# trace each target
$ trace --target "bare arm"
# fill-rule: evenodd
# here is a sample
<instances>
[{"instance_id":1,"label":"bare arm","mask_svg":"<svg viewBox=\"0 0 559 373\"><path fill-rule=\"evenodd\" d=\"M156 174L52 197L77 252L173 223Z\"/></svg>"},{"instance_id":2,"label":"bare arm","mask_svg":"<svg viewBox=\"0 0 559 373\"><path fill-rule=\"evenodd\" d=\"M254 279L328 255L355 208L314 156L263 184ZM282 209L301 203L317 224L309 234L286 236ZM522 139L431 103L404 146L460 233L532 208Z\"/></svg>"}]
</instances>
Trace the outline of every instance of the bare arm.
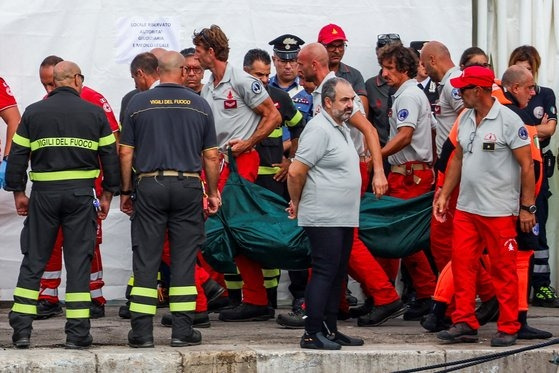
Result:
<instances>
[{"instance_id":1,"label":"bare arm","mask_svg":"<svg viewBox=\"0 0 559 373\"><path fill-rule=\"evenodd\" d=\"M4 152L4 156L9 154L11 147L13 137L16 131L21 118L19 111L17 106L13 106L1 111L0 112L0 117L5 121L7 125L6 134L6 142Z\"/></svg>"},{"instance_id":2,"label":"bare arm","mask_svg":"<svg viewBox=\"0 0 559 373\"><path fill-rule=\"evenodd\" d=\"M121 173L121 190L128 191L132 191L132 163L134 151L133 147L121 145L119 153ZM120 195L120 210L130 216L133 211L132 199L130 199L130 195Z\"/></svg>"},{"instance_id":3,"label":"bare arm","mask_svg":"<svg viewBox=\"0 0 559 373\"><path fill-rule=\"evenodd\" d=\"M537 133L538 137L540 140L544 140L550 137L555 133L557 122L555 119L548 119L548 115L544 114L540 124L536 126Z\"/></svg>"},{"instance_id":4,"label":"bare arm","mask_svg":"<svg viewBox=\"0 0 559 373\"><path fill-rule=\"evenodd\" d=\"M203 151L202 155L203 167L206 178L208 201L208 208L206 212L210 215L215 214L221 204L221 200L217 186L219 174L219 153L217 147L212 149L208 149Z\"/></svg>"},{"instance_id":5,"label":"bare arm","mask_svg":"<svg viewBox=\"0 0 559 373\"><path fill-rule=\"evenodd\" d=\"M290 165L288 173L287 182L288 189L291 200L290 202L290 206L288 209L289 217L293 219L297 217L298 206L301 198L303 188L306 182L308 174L309 167L303 163L295 159L291 165Z\"/></svg>"},{"instance_id":6,"label":"bare arm","mask_svg":"<svg viewBox=\"0 0 559 373\"><path fill-rule=\"evenodd\" d=\"M531 154L531 150L530 146L525 146L511 150L515 157L521 168L521 196L520 201L521 205L529 206L535 204L535 180L533 159ZM521 209L519 213L520 227L523 232L530 232L536 222L535 215Z\"/></svg>"},{"instance_id":7,"label":"bare arm","mask_svg":"<svg viewBox=\"0 0 559 373\"><path fill-rule=\"evenodd\" d=\"M410 126L403 126L398 128L397 134L381 149L381 153L384 158L389 156L398 152L410 144L414 133L414 128Z\"/></svg>"},{"instance_id":8,"label":"bare arm","mask_svg":"<svg viewBox=\"0 0 559 373\"><path fill-rule=\"evenodd\" d=\"M360 95L360 98L362 102L364 111L365 111L365 116L367 119L369 112L369 104L368 97L365 95Z\"/></svg>"},{"instance_id":9,"label":"bare arm","mask_svg":"<svg viewBox=\"0 0 559 373\"><path fill-rule=\"evenodd\" d=\"M281 115L275 107L270 97L252 110L262 117L255 131L248 140L234 139L229 142L234 156L236 156L253 148L258 143L272 132L282 121Z\"/></svg>"},{"instance_id":10,"label":"bare arm","mask_svg":"<svg viewBox=\"0 0 559 373\"><path fill-rule=\"evenodd\" d=\"M444 222L446 219L446 214L448 207L448 202L451 194L460 182L463 156L463 150L458 142L454 154L446 170L444 184L433 204L433 213L436 219L440 222Z\"/></svg>"}]
</instances>

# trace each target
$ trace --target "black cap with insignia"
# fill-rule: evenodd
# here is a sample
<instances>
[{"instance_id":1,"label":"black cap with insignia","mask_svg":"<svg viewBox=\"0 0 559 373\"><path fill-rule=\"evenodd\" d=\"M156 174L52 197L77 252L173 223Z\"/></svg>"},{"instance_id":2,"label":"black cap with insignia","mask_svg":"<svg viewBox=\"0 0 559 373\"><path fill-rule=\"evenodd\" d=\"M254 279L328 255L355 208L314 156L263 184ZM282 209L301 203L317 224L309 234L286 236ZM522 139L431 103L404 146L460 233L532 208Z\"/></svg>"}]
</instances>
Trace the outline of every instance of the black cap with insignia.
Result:
<instances>
[{"instance_id":1,"label":"black cap with insignia","mask_svg":"<svg viewBox=\"0 0 559 373\"><path fill-rule=\"evenodd\" d=\"M305 43L302 39L294 35L290 34L284 34L269 42L269 45L273 45L273 50L277 57L284 60L292 60L296 58L301 46Z\"/></svg>"}]
</instances>

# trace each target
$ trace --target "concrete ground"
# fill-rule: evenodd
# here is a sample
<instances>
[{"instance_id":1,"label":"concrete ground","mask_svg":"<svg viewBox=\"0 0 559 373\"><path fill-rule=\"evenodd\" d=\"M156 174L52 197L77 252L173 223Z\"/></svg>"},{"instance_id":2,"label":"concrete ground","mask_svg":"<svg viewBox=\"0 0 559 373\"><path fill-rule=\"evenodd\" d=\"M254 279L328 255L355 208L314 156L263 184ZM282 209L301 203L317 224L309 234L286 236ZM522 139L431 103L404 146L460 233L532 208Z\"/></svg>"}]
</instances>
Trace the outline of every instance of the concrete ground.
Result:
<instances>
[{"instance_id":1,"label":"concrete ground","mask_svg":"<svg viewBox=\"0 0 559 373\"><path fill-rule=\"evenodd\" d=\"M133 349L128 347L126 337L130 327L129 320L118 318L118 304L106 307L106 317L92 321L93 346L87 350L75 351L65 350L64 317L34 321L31 350L16 350L11 343L11 330L7 318L8 308L0 308L0 372L193 372L197 373L224 372L298 372L387 372L414 368L458 360L525 347L545 341L519 341L517 345L509 348L497 349L489 347L489 340L496 330L496 323L490 323L480 328L480 343L446 345L439 342L434 334L425 332L418 322L405 321L401 318L393 319L378 327L365 328L356 326L356 320L339 321L339 329L346 334L363 338L366 344L361 347L345 347L340 351L316 351L300 349L298 343L303 331L280 328L273 320L262 322L227 323L217 320L217 314L211 314L212 326L202 330L203 340L200 346L173 348L169 346L171 329L159 325L161 314L169 310L160 308L155 319L154 335L156 347L152 349ZM466 369L460 372L558 372L558 366L549 362L559 348L559 344L524 352ZM550 331L559 338L559 309L540 308L534 307L529 311L529 325ZM286 308L275 312L289 312Z\"/></svg>"}]
</instances>

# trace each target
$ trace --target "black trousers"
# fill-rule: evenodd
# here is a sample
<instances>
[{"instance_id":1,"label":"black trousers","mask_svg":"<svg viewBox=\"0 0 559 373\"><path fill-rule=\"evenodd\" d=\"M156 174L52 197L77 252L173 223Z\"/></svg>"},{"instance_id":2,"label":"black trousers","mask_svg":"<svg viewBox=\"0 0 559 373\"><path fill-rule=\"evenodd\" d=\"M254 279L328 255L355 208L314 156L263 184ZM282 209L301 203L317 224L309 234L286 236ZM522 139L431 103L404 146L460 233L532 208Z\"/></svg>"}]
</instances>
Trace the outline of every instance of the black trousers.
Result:
<instances>
[{"instance_id":1,"label":"black trousers","mask_svg":"<svg viewBox=\"0 0 559 373\"><path fill-rule=\"evenodd\" d=\"M548 218L548 214L549 210L548 205L548 200L551 195L549 188L549 183L546 176L545 161L544 163L543 172L544 176L542 182L541 189L536 199L536 204L537 208L536 217L539 229L538 240L538 246L534 248L533 263L533 271L531 280L533 289L537 289L542 286L549 286L551 282L550 276L549 255L549 247L547 242L546 225Z\"/></svg>"},{"instance_id":2,"label":"black trousers","mask_svg":"<svg viewBox=\"0 0 559 373\"><path fill-rule=\"evenodd\" d=\"M312 273L305 294L306 310L305 329L307 333L312 334L323 331L323 320L331 333L337 331L337 317L342 285L347 273L348 261L353 242L353 227L304 227L311 244Z\"/></svg>"},{"instance_id":3,"label":"black trousers","mask_svg":"<svg viewBox=\"0 0 559 373\"><path fill-rule=\"evenodd\" d=\"M80 187L61 190L45 190L38 188L31 191L28 214L21 235L21 249L24 256L20 269L17 286L14 292L14 305L9 317L11 325L16 333L30 334L33 316L29 305L35 305L37 298L33 300L31 295L35 290L38 296L41 276L51 255L59 227L62 227L64 238L64 260L67 273L66 294L66 313L67 319L65 330L68 339L77 341L88 336L90 328L89 309L91 300L89 285L91 262L96 241L96 211L93 203L94 191L92 187Z\"/></svg>"},{"instance_id":4,"label":"black trousers","mask_svg":"<svg viewBox=\"0 0 559 373\"><path fill-rule=\"evenodd\" d=\"M165 232L168 231L171 260L169 297L170 307L173 317L172 338L184 338L192 333L192 314L195 310L196 292L194 277L194 268L197 253L204 241L205 235L202 202L203 193L200 178L185 176L158 176L138 179L136 183L134 207L131 226L133 258L134 286L131 293L130 306L132 331L133 337L142 340L153 339L153 316L156 310L157 300L157 274L160 265Z\"/></svg>"}]
</instances>

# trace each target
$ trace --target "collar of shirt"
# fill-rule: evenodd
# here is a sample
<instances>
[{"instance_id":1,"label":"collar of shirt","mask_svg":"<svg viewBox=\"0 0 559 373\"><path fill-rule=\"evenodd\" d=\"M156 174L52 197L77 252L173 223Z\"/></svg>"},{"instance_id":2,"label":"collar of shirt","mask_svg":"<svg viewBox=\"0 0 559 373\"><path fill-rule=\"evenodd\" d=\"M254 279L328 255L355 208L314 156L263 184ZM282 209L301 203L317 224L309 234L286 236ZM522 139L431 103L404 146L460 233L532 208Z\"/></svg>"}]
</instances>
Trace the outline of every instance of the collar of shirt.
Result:
<instances>
[{"instance_id":1,"label":"collar of shirt","mask_svg":"<svg viewBox=\"0 0 559 373\"><path fill-rule=\"evenodd\" d=\"M278 88L287 92L294 88L297 88L299 85L298 81L298 77L286 88L280 86L277 81L277 75L275 75L271 78L270 79L269 84L274 87Z\"/></svg>"},{"instance_id":2,"label":"collar of shirt","mask_svg":"<svg viewBox=\"0 0 559 373\"><path fill-rule=\"evenodd\" d=\"M493 104L491 108L487 114L482 120L489 119L491 120L496 119L499 113L500 107L504 106L496 99L497 98L492 97L493 101ZM475 116L476 118L475 110L470 108L471 112L469 114L469 118L471 119L475 127L476 120Z\"/></svg>"},{"instance_id":3,"label":"collar of shirt","mask_svg":"<svg viewBox=\"0 0 559 373\"><path fill-rule=\"evenodd\" d=\"M228 62L227 62L223 77L222 78L218 85L221 85L222 83L229 82L231 78L232 71L232 67L230 63ZM210 77L207 85L209 85L213 90L214 86L214 79L213 72Z\"/></svg>"},{"instance_id":4,"label":"collar of shirt","mask_svg":"<svg viewBox=\"0 0 559 373\"><path fill-rule=\"evenodd\" d=\"M345 64L341 62L340 61L338 71L345 73L349 73L350 71L350 67L349 69L348 65Z\"/></svg>"},{"instance_id":5,"label":"collar of shirt","mask_svg":"<svg viewBox=\"0 0 559 373\"><path fill-rule=\"evenodd\" d=\"M417 87L415 88L420 88L416 85L418 84L416 80L414 79L409 79L403 83L393 95L394 98L396 98L405 91L408 87L413 86Z\"/></svg>"},{"instance_id":6,"label":"collar of shirt","mask_svg":"<svg viewBox=\"0 0 559 373\"><path fill-rule=\"evenodd\" d=\"M160 80L159 79L155 81L154 81L150 87L148 88L151 89L152 89L160 84Z\"/></svg>"},{"instance_id":7,"label":"collar of shirt","mask_svg":"<svg viewBox=\"0 0 559 373\"><path fill-rule=\"evenodd\" d=\"M377 86L379 86L379 87L387 84L383 77L382 76L382 69L381 69L376 77L375 81Z\"/></svg>"},{"instance_id":8,"label":"collar of shirt","mask_svg":"<svg viewBox=\"0 0 559 373\"><path fill-rule=\"evenodd\" d=\"M441 87L446 84L446 83L450 77L455 71L459 70L459 68L458 66L454 66L446 72L441 80L441 82L439 83Z\"/></svg>"}]
</instances>

